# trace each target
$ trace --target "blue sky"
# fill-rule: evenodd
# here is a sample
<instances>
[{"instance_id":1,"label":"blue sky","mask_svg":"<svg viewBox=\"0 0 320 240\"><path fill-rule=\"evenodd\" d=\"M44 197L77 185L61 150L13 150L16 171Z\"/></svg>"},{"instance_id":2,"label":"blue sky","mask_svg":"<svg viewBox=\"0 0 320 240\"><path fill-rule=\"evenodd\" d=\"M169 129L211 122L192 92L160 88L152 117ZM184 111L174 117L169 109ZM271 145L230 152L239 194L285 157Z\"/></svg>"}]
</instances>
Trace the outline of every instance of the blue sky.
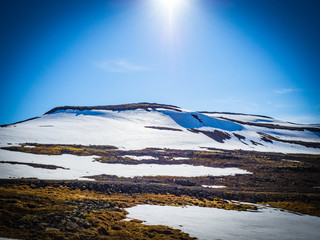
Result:
<instances>
[{"instance_id":1,"label":"blue sky","mask_svg":"<svg viewBox=\"0 0 320 240\"><path fill-rule=\"evenodd\" d=\"M0 11L0 39L1 67L0 124L7 124L40 115L54 107L64 105L107 105L140 102L153 102L171 104L192 110L223 111L261 114L299 123L320 123L320 45L320 20L318 16L319 1L315 0L276 0L171 0L178 2L172 7L167 6L164 0L119 0L115 1L101 0L92 1L32 0L2 1Z\"/></svg>"}]
</instances>

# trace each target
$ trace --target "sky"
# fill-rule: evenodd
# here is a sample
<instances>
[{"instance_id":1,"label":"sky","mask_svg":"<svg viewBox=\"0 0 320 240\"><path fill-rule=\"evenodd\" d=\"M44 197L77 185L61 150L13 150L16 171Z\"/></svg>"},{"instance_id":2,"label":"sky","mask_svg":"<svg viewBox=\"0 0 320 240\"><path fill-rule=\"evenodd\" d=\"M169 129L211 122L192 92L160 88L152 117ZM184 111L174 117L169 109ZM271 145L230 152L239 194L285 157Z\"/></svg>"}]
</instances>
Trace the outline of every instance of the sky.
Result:
<instances>
[{"instance_id":1,"label":"sky","mask_svg":"<svg viewBox=\"0 0 320 240\"><path fill-rule=\"evenodd\" d=\"M320 21L319 17L320 1L316 0L127 0L67 0L6 0L0 2L0 82L0 124L6 124L41 115L57 106L86 106L149 102L169 104L196 111L217 111L267 115L279 119L300 123L320 123Z\"/></svg>"}]
</instances>

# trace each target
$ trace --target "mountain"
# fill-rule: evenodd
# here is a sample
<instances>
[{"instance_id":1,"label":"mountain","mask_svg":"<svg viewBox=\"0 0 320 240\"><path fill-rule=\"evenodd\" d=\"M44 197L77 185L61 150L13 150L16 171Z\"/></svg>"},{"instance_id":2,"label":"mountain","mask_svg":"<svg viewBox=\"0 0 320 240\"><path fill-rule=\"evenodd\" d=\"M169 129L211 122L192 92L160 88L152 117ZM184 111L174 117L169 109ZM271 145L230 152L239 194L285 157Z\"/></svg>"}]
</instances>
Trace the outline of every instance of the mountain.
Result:
<instances>
[{"instance_id":1,"label":"mountain","mask_svg":"<svg viewBox=\"0 0 320 240\"><path fill-rule=\"evenodd\" d=\"M300 153L320 154L320 125L305 125L286 122L265 116L222 112L201 112L186 110L175 106L151 103L130 104L107 106L96 106L88 107L70 106L58 107L53 109L41 116L17 123L0 126L0 147L5 147L9 145L17 145L25 143L56 144L109 145L119 149L132 150L149 148L203 150L221 149L228 150L251 150L263 152Z\"/></svg>"},{"instance_id":2,"label":"mountain","mask_svg":"<svg viewBox=\"0 0 320 240\"><path fill-rule=\"evenodd\" d=\"M200 112L187 110L170 105L147 103L125 105L82 107L68 106L55 108L38 117L0 127L0 200L1 204L0 219L0 237L15 239L184 239L232 239L236 237L242 239L270 239L270 228L275 239L295 239L300 236L305 239L319 239L320 213L320 126L289 123L265 116L220 112ZM275 209L277 208L300 213L300 215ZM234 227L230 233L230 224Z\"/></svg>"}]
</instances>

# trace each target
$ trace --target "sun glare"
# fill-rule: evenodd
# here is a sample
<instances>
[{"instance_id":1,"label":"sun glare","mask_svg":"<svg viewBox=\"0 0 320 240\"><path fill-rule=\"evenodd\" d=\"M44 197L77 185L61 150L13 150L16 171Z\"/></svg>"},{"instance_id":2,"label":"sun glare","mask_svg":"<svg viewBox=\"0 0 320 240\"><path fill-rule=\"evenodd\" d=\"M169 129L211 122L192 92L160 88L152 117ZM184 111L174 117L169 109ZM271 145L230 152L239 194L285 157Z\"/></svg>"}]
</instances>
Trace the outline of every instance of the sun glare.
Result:
<instances>
[{"instance_id":1,"label":"sun glare","mask_svg":"<svg viewBox=\"0 0 320 240\"><path fill-rule=\"evenodd\" d=\"M184 6L183 6L186 2L186 0L156 0L158 7L162 8L161 9L161 13L162 11L168 20L169 24L169 27L172 31L174 23L174 19L178 17L177 16Z\"/></svg>"},{"instance_id":2,"label":"sun glare","mask_svg":"<svg viewBox=\"0 0 320 240\"><path fill-rule=\"evenodd\" d=\"M182 0L159 0L164 7L169 11L173 11L177 9L179 6L180 5L181 5Z\"/></svg>"},{"instance_id":3,"label":"sun glare","mask_svg":"<svg viewBox=\"0 0 320 240\"><path fill-rule=\"evenodd\" d=\"M178 34L180 25L187 12L187 11L190 6L190 0L152 0L153 5L153 9L156 16L159 17L158 19L166 29L166 33L169 38L167 38L171 40L177 36Z\"/></svg>"}]
</instances>

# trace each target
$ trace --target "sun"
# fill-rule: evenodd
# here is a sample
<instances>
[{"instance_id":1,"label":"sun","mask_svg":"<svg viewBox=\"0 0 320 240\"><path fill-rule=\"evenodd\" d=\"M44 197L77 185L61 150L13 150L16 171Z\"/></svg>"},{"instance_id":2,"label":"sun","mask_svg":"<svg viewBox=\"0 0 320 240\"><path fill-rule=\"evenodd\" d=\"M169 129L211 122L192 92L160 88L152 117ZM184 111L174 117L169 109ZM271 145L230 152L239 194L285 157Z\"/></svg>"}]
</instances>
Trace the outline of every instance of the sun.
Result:
<instances>
[{"instance_id":1,"label":"sun","mask_svg":"<svg viewBox=\"0 0 320 240\"><path fill-rule=\"evenodd\" d=\"M162 21L165 23L170 35L177 31L179 22L183 16L185 11L189 5L189 3L188 5L189 0L153 0L155 12L160 16Z\"/></svg>"},{"instance_id":2,"label":"sun","mask_svg":"<svg viewBox=\"0 0 320 240\"><path fill-rule=\"evenodd\" d=\"M171 12L176 10L181 6L182 0L159 0L163 7L167 9L170 13Z\"/></svg>"}]
</instances>

